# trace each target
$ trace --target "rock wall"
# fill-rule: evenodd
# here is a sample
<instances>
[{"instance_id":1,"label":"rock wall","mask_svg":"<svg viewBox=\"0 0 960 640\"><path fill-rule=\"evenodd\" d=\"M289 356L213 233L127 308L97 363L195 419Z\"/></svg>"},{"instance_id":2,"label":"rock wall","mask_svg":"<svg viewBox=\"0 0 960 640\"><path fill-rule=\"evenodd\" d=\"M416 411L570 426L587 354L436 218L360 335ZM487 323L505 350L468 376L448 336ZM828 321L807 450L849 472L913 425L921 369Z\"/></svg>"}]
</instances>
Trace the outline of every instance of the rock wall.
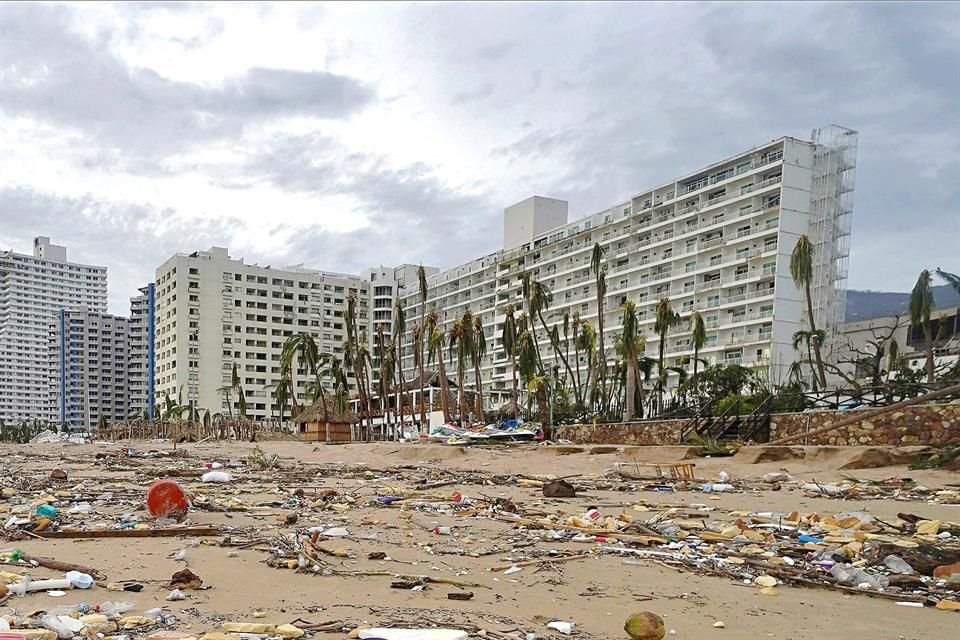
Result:
<instances>
[{"instance_id":1,"label":"rock wall","mask_svg":"<svg viewBox=\"0 0 960 640\"><path fill-rule=\"evenodd\" d=\"M808 441L801 440L792 444L829 445L938 445L954 440L960 441L960 403L916 406L872 418L868 416L861 422L813 438ZM664 420L637 423L589 424L567 425L557 427L557 437L579 444L606 444L646 446L679 444L680 434L687 420ZM818 429L833 421L850 416L850 411L823 411L800 413L776 414L771 416L770 440L800 434Z\"/></svg>"},{"instance_id":2,"label":"rock wall","mask_svg":"<svg viewBox=\"0 0 960 640\"><path fill-rule=\"evenodd\" d=\"M635 423L583 424L558 426L556 430L558 438L565 439L578 444L590 443L600 444L637 445L643 446L679 444L680 434L687 420L665 420Z\"/></svg>"},{"instance_id":3,"label":"rock wall","mask_svg":"<svg viewBox=\"0 0 960 640\"><path fill-rule=\"evenodd\" d=\"M867 416L860 422L805 440L798 440L793 444L828 445L939 445L954 440L960 440L960 404L939 404L914 406L871 418ZM824 427L832 422L852 415L850 411L803 412L771 415L770 440L796 435Z\"/></svg>"}]
</instances>

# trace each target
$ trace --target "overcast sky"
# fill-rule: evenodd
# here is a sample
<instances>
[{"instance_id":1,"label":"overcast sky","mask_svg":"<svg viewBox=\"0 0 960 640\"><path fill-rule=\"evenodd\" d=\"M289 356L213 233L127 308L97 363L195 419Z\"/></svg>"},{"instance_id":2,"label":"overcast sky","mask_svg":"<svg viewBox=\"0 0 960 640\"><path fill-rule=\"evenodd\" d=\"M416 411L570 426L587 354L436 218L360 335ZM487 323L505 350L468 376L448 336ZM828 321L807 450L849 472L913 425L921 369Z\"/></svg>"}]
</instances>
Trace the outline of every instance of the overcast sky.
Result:
<instances>
[{"instance_id":1,"label":"overcast sky","mask_svg":"<svg viewBox=\"0 0 960 640\"><path fill-rule=\"evenodd\" d=\"M67 245L70 259L108 266L111 311L126 314L127 301L169 255L220 245L251 262L353 272L377 264L420 263L449 267L500 248L502 208L534 193L568 200L572 218L602 210L636 193L781 135L809 139L811 128L836 123L861 132L849 287L908 291L921 267L960 268L960 3L545 4L190 4L156 3L84 5L0 4L0 248L29 252L36 234Z\"/></svg>"}]
</instances>

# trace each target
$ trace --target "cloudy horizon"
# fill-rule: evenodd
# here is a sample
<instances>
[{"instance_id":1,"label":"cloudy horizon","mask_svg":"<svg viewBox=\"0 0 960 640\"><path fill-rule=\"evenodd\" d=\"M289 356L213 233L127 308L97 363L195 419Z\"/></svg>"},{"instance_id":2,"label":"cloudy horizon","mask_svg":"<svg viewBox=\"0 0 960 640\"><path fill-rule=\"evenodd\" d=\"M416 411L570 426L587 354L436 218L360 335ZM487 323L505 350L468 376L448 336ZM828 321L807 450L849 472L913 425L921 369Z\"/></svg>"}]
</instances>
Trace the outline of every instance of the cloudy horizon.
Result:
<instances>
[{"instance_id":1,"label":"cloudy horizon","mask_svg":"<svg viewBox=\"0 0 960 640\"><path fill-rule=\"evenodd\" d=\"M960 59L960 5L943 3L758 4L409 4L256 4L151 2L124 4L0 4L0 248L29 253L33 236L43 235L68 248L69 260L108 266L111 313L127 313L128 300L172 254L226 246L233 257L276 266L298 264L329 271L354 272L380 264L420 263L448 268L500 248L502 208L533 194L568 200L572 220L607 208L630 196L771 139L787 136L807 140L814 127L836 124L860 131L849 288L908 291L922 267L960 271L960 130L960 83L949 81Z\"/></svg>"}]
</instances>

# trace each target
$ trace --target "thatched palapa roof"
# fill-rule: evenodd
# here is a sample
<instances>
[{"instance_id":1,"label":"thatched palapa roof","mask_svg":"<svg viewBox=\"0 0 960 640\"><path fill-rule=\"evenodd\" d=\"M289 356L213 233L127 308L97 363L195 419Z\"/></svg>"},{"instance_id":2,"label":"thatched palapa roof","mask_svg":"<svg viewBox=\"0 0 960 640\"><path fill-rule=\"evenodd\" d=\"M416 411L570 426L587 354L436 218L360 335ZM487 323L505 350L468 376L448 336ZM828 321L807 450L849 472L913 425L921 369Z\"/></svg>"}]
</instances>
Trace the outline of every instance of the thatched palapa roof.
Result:
<instances>
[{"instance_id":1,"label":"thatched palapa roof","mask_svg":"<svg viewBox=\"0 0 960 640\"><path fill-rule=\"evenodd\" d=\"M324 423L344 423L353 424L359 421L356 414L348 408L342 412L337 411L332 400L328 398L326 404L326 412L322 401L317 400L312 406L304 408L292 421L296 423L311 423L315 422Z\"/></svg>"}]
</instances>

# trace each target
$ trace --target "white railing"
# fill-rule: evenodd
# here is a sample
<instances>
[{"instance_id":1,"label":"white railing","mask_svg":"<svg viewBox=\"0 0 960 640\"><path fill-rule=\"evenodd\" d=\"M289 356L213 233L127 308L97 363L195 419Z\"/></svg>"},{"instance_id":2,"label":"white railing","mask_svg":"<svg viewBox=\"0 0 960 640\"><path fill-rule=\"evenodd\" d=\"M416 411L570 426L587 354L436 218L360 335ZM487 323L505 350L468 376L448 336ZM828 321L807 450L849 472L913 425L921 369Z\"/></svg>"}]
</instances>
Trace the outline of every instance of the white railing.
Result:
<instances>
[{"instance_id":1,"label":"white railing","mask_svg":"<svg viewBox=\"0 0 960 640\"><path fill-rule=\"evenodd\" d=\"M701 250L709 249L722 244L723 242L723 237L718 237L702 242L700 245Z\"/></svg>"}]
</instances>

